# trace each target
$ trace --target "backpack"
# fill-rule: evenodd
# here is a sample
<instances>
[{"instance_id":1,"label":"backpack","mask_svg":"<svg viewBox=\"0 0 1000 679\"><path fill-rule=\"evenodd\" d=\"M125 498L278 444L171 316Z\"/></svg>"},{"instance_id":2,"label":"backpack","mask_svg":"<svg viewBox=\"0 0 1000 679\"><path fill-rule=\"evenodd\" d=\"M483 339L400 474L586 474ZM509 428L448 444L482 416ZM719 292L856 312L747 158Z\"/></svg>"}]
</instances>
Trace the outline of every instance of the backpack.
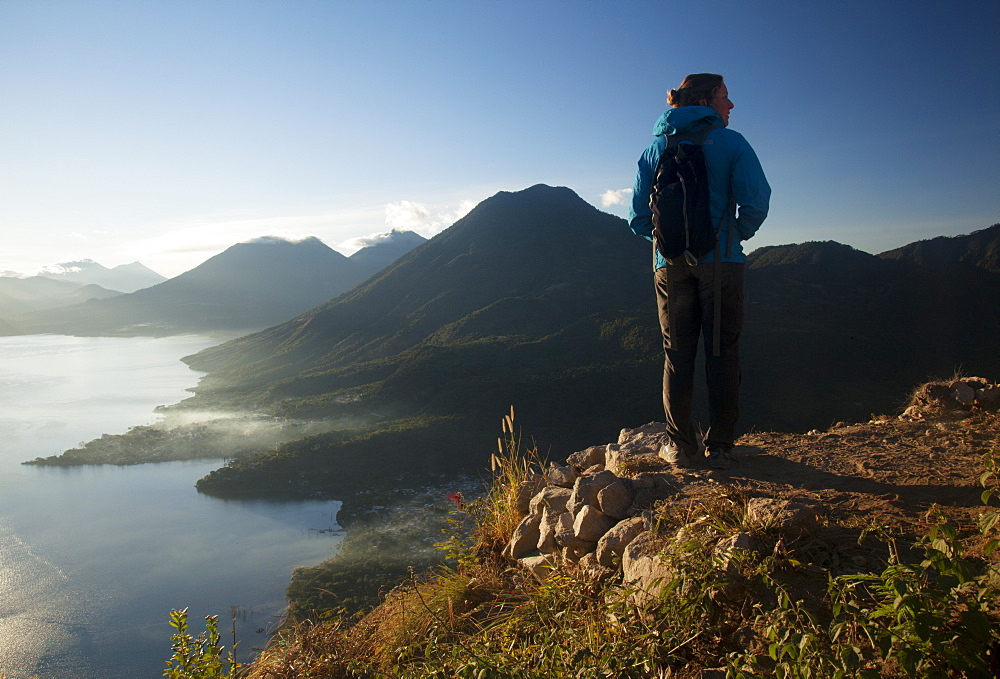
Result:
<instances>
[{"instance_id":1,"label":"backpack","mask_svg":"<svg viewBox=\"0 0 1000 679\"><path fill-rule=\"evenodd\" d=\"M691 134L667 136L667 143L654 172L650 201L655 246L668 262L681 257L688 265L693 266L716 247L718 235L712 223L709 206L709 191L707 171L702 147L709 132L719 126L706 126Z\"/></svg>"}]
</instances>

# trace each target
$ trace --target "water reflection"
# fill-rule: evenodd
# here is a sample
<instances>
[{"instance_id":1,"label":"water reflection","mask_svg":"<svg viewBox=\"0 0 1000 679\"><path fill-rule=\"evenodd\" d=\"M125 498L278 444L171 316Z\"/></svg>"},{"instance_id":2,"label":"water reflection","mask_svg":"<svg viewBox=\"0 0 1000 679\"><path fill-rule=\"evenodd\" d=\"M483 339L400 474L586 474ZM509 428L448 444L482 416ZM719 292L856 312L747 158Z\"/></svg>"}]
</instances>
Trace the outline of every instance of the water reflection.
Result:
<instances>
[{"instance_id":1,"label":"water reflection","mask_svg":"<svg viewBox=\"0 0 1000 679\"><path fill-rule=\"evenodd\" d=\"M0 339L0 437L0 672L13 679L39 674L40 679L159 677L169 654L169 609L189 607L194 630L205 615L218 614L226 630L231 606L247 615L236 622L243 657L267 640L261 629L271 629L284 605L284 591L294 566L315 564L331 555L340 539L335 520L338 502L311 501L287 503L223 501L196 493L193 482L220 464L212 461L149 464L130 467L26 467L20 461L57 453L84 440L155 420L153 406L180 400L199 377L177 360L212 343L204 338L81 338L36 336Z\"/></svg>"}]
</instances>

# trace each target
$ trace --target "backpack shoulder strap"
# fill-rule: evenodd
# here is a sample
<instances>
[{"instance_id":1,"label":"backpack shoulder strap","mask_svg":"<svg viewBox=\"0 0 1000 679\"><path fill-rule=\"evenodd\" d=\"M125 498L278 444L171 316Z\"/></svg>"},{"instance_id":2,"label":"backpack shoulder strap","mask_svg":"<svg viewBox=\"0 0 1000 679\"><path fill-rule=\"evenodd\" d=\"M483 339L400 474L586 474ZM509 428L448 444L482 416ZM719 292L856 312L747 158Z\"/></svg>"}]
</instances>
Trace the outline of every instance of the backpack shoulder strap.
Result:
<instances>
[{"instance_id":1,"label":"backpack shoulder strap","mask_svg":"<svg viewBox=\"0 0 1000 679\"><path fill-rule=\"evenodd\" d=\"M715 129L719 129L723 126L715 125L706 125L692 132L684 134L670 135L666 136L667 143L665 148L672 148L682 142L689 142L700 146L704 144L708 134Z\"/></svg>"}]
</instances>

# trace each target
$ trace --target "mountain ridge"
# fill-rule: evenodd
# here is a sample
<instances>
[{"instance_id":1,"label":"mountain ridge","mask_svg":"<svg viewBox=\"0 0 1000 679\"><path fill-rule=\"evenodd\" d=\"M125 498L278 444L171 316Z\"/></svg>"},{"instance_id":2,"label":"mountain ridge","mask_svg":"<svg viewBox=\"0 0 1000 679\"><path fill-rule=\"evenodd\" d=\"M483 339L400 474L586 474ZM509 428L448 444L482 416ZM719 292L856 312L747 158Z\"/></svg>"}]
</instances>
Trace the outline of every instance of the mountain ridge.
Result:
<instances>
[{"instance_id":1,"label":"mountain ridge","mask_svg":"<svg viewBox=\"0 0 1000 679\"><path fill-rule=\"evenodd\" d=\"M63 262L45 267L37 275L52 279L84 284L95 284L105 288L125 293L129 293L164 282L167 278L149 268L138 261L109 268L89 259Z\"/></svg>"},{"instance_id":2,"label":"mountain ridge","mask_svg":"<svg viewBox=\"0 0 1000 679\"><path fill-rule=\"evenodd\" d=\"M280 326L212 348L184 360L207 373L191 402L205 404L217 398L293 416L322 416L370 409L381 414L368 430L377 438L380 424L413 417L452 418L453 429L439 431L439 447L453 437L469 438L462 428L482 429L513 402L538 439L558 451L658 417L662 357L651 284L649 244L631 234L624 221L590 207L570 190L539 185L519 192L502 192L484 201L464 218L364 284ZM747 273L747 318L744 343L744 426L803 430L827 426L830 418L851 421L898 406L911 388L931 375L950 375L958 365L984 374L1000 369L991 338L1000 335L997 275L982 268L965 267L941 281L923 264L872 255L835 243L767 247L751 255ZM316 470L329 462L291 443L254 463L255 472L318 490L329 480ZM342 442L319 438L309 444L340 460L338 470L352 464ZM225 494L240 484L238 471L223 484L207 478L200 488ZM299 470L311 467L309 481L282 471L283 460L296 459ZM473 454L456 450L453 464L477 464ZM491 435L481 434L481 451L488 451ZM977 299L977 307L961 303L963 296Z\"/></svg>"},{"instance_id":3,"label":"mountain ridge","mask_svg":"<svg viewBox=\"0 0 1000 679\"><path fill-rule=\"evenodd\" d=\"M330 248L315 237L292 242L281 238L264 237L233 245L191 270L153 286L109 300L9 316L4 319L23 334L42 332L93 335L113 335L142 334L160 336L189 332L224 332L229 334L252 331L278 324L340 293L374 273L368 267L378 263L378 257L359 263Z\"/></svg>"},{"instance_id":4,"label":"mountain ridge","mask_svg":"<svg viewBox=\"0 0 1000 679\"><path fill-rule=\"evenodd\" d=\"M124 293L113 290L109 290L95 284L84 284L42 276L34 276L24 278L0 277L0 316L5 316L45 309L55 308L85 302L91 299L100 299L118 296Z\"/></svg>"}]
</instances>

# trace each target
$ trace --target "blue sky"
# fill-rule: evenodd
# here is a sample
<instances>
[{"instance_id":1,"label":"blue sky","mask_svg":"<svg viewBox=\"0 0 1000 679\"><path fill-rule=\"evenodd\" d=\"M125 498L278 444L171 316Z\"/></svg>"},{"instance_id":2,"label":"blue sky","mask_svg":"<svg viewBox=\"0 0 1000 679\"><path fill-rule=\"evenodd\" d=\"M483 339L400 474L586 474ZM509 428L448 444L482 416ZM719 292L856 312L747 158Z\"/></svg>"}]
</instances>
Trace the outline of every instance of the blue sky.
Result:
<instances>
[{"instance_id":1,"label":"blue sky","mask_svg":"<svg viewBox=\"0 0 1000 679\"><path fill-rule=\"evenodd\" d=\"M601 200L631 186L637 158L651 139L652 124L664 109L664 94L690 72L722 72L735 105L729 124L755 147L773 189L772 214L749 246L834 239L874 253L933 236L966 233L1000 221L1000 5L996 0L943 2L844 1L836 3L702 0L698 2L275 0L0 0L0 227L3 233L0 270L28 271L52 262L89 258L110 266L138 260L169 277L191 268L233 243L261 235L316 236L349 254L353 239L400 226L432 236L495 191L522 189L538 183L568 186L597 207L625 217L626 207Z\"/></svg>"}]
</instances>

